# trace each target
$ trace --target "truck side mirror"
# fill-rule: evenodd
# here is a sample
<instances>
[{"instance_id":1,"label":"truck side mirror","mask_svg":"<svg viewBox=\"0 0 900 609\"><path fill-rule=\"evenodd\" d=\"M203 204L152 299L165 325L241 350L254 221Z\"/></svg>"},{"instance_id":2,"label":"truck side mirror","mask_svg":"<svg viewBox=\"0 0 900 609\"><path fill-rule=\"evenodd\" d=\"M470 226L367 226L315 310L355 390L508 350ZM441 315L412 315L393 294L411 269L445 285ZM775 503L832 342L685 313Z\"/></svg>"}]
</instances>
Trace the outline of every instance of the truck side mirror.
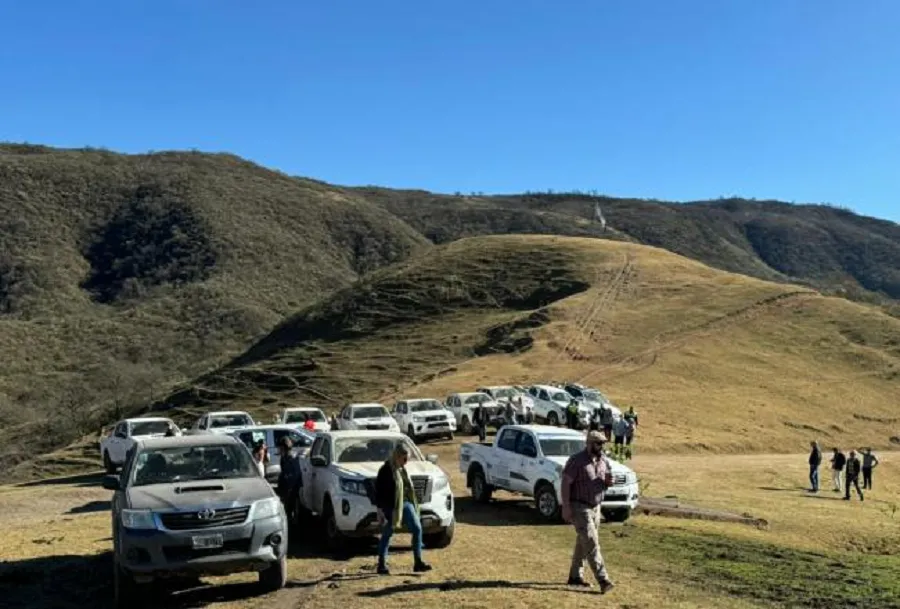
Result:
<instances>
[{"instance_id":1,"label":"truck side mirror","mask_svg":"<svg viewBox=\"0 0 900 609\"><path fill-rule=\"evenodd\" d=\"M323 467L327 465L327 461L324 456L316 455L312 457L311 456L310 461L311 465L315 467Z\"/></svg>"},{"instance_id":2,"label":"truck side mirror","mask_svg":"<svg viewBox=\"0 0 900 609\"><path fill-rule=\"evenodd\" d=\"M118 476L114 475L105 475L102 481L103 488L107 490L116 491L120 490L120 480Z\"/></svg>"}]
</instances>

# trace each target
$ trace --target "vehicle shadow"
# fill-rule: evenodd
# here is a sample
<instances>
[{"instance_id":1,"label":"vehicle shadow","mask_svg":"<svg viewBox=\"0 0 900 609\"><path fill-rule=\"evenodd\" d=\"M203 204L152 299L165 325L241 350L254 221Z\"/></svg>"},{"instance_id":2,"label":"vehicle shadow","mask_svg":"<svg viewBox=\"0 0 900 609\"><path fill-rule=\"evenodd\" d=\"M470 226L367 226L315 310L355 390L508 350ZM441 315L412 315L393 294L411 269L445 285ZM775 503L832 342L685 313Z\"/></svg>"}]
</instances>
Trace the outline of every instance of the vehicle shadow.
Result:
<instances>
[{"instance_id":1,"label":"vehicle shadow","mask_svg":"<svg viewBox=\"0 0 900 609\"><path fill-rule=\"evenodd\" d=\"M57 478L44 479L16 484L15 488L31 488L45 486L67 486L86 487L101 486L104 475L104 472L94 472L90 473L80 474Z\"/></svg>"},{"instance_id":2,"label":"vehicle shadow","mask_svg":"<svg viewBox=\"0 0 900 609\"><path fill-rule=\"evenodd\" d=\"M477 526L529 526L552 525L541 517L531 500L515 499L493 499L489 504L482 504L467 496L455 497L455 509L456 519L459 523Z\"/></svg>"},{"instance_id":3,"label":"vehicle shadow","mask_svg":"<svg viewBox=\"0 0 900 609\"><path fill-rule=\"evenodd\" d=\"M360 557L371 556L373 560L372 567L373 573L377 551L378 537L351 538L346 539L340 549L329 548L323 535L323 526L313 521L297 525L293 525L289 532L289 541L288 556L292 559L321 559L339 562L346 562ZM393 538L390 548L391 554L405 554L413 552L411 543L407 544L398 542L409 538L408 534L402 533Z\"/></svg>"},{"instance_id":4,"label":"vehicle shadow","mask_svg":"<svg viewBox=\"0 0 900 609\"><path fill-rule=\"evenodd\" d=\"M72 515L96 513L109 511L111 508L111 501L103 500L101 501L92 501L84 505L72 508L65 513L68 515Z\"/></svg>"},{"instance_id":5,"label":"vehicle shadow","mask_svg":"<svg viewBox=\"0 0 900 609\"><path fill-rule=\"evenodd\" d=\"M433 591L477 590L482 589L510 589L571 592L593 595L600 595L599 589L590 589L574 588L558 584L535 582L517 582L505 580L449 580L442 582L428 582L406 583L379 589L362 591L357 593L358 596L370 598L380 598L400 594Z\"/></svg>"}]
</instances>

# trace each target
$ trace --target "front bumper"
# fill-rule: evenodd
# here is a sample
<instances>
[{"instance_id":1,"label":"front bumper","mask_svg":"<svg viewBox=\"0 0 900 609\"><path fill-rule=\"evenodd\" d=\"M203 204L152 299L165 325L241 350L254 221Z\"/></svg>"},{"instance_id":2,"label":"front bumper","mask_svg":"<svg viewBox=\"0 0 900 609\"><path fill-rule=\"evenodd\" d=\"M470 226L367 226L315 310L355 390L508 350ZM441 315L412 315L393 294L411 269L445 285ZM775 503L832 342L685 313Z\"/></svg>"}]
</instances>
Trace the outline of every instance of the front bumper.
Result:
<instances>
[{"instance_id":1,"label":"front bumper","mask_svg":"<svg viewBox=\"0 0 900 609\"><path fill-rule=\"evenodd\" d=\"M413 428L415 435L423 437L443 435L455 432L457 427L455 419L451 418L438 421L418 421L413 423Z\"/></svg>"},{"instance_id":2,"label":"front bumper","mask_svg":"<svg viewBox=\"0 0 900 609\"><path fill-rule=\"evenodd\" d=\"M349 494L339 494L332 498L336 523L342 534L349 537L366 537L380 534L377 516L377 509L367 497ZM453 522L455 505L452 493L449 486L433 494L429 500L420 504L420 519L424 534L440 532ZM402 530L406 529L405 525Z\"/></svg>"},{"instance_id":3,"label":"front bumper","mask_svg":"<svg viewBox=\"0 0 900 609\"><path fill-rule=\"evenodd\" d=\"M252 521L239 525L210 529L189 531L151 530L134 530L119 528L117 559L121 566L140 580L195 575L226 575L243 572L262 570L286 555L288 542L288 531L285 518L275 517L267 519ZM221 534L224 542L221 548L194 550L193 537Z\"/></svg>"},{"instance_id":4,"label":"front bumper","mask_svg":"<svg viewBox=\"0 0 900 609\"><path fill-rule=\"evenodd\" d=\"M625 509L634 510L639 504L639 488L637 484L627 484L629 485L616 486L609 488L606 492L601 506L601 510L606 511Z\"/></svg>"}]
</instances>

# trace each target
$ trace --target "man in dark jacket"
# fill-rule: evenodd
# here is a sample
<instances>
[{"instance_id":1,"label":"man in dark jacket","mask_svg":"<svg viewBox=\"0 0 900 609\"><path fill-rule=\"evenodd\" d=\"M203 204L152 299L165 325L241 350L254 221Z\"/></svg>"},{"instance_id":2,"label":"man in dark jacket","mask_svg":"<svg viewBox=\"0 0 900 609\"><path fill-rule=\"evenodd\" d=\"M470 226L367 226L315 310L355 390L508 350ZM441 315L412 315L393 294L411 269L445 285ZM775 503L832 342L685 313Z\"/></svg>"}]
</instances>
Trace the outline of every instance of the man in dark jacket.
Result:
<instances>
[{"instance_id":1,"label":"man in dark jacket","mask_svg":"<svg viewBox=\"0 0 900 609\"><path fill-rule=\"evenodd\" d=\"M485 442L486 436L488 417L486 410L483 404L480 401L474 409L473 415L474 421L477 427L480 442Z\"/></svg>"},{"instance_id":2,"label":"man in dark jacket","mask_svg":"<svg viewBox=\"0 0 900 609\"><path fill-rule=\"evenodd\" d=\"M809 491L815 493L819 491L819 475L818 470L822 460L822 454L817 442L813 441L811 444L811 451L809 457L809 467L810 469L809 478L811 486Z\"/></svg>"},{"instance_id":3,"label":"man in dark jacket","mask_svg":"<svg viewBox=\"0 0 900 609\"><path fill-rule=\"evenodd\" d=\"M378 557L377 574L382 575L390 575L386 560L391 537L396 529L404 526L411 532L414 557L414 573L430 572L433 568L422 560L422 530L415 491L405 467L409 457L408 450L402 441L396 444L391 456L380 468L376 480L376 504L379 524L382 528L381 536L378 545Z\"/></svg>"},{"instance_id":4,"label":"man in dark jacket","mask_svg":"<svg viewBox=\"0 0 900 609\"><path fill-rule=\"evenodd\" d=\"M845 487L846 487L844 500L850 500L850 489L852 484L855 488L861 501L865 500L859 484L859 477L861 469L861 464L854 450L849 451L849 457L846 462L846 474Z\"/></svg>"},{"instance_id":5,"label":"man in dark jacket","mask_svg":"<svg viewBox=\"0 0 900 609\"><path fill-rule=\"evenodd\" d=\"M846 463L846 458L842 452L837 448L833 448L833 456L831 460L832 468L832 479L834 487L834 492L841 492L842 488L842 483L841 474Z\"/></svg>"},{"instance_id":6,"label":"man in dark jacket","mask_svg":"<svg viewBox=\"0 0 900 609\"><path fill-rule=\"evenodd\" d=\"M288 436L284 436L279 440L280 466L280 472L277 484L277 492L284 506L289 519L293 520L300 483L300 464L297 458L292 452L292 442Z\"/></svg>"},{"instance_id":7,"label":"man in dark jacket","mask_svg":"<svg viewBox=\"0 0 900 609\"><path fill-rule=\"evenodd\" d=\"M872 489L872 471L879 463L879 461L873 453L871 448L867 448L863 455L862 464L863 484L863 488L870 490Z\"/></svg>"}]
</instances>

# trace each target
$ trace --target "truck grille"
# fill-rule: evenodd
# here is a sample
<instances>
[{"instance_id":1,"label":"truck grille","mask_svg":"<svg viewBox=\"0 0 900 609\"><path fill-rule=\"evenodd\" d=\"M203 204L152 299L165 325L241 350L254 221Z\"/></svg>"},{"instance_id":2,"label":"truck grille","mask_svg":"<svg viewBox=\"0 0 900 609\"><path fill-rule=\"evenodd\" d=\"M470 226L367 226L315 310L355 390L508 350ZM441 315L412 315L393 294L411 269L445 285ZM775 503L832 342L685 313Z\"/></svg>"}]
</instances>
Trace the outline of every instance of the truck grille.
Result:
<instances>
[{"instance_id":1,"label":"truck grille","mask_svg":"<svg viewBox=\"0 0 900 609\"><path fill-rule=\"evenodd\" d=\"M368 424L370 425L366 425L366 429L369 430L388 430L390 425L386 424Z\"/></svg>"},{"instance_id":2,"label":"truck grille","mask_svg":"<svg viewBox=\"0 0 900 609\"><path fill-rule=\"evenodd\" d=\"M235 508L226 508L215 510L209 515L203 511L180 512L159 514L160 520L165 528L171 530L196 530L243 524L247 518L250 506Z\"/></svg>"},{"instance_id":3,"label":"truck grille","mask_svg":"<svg viewBox=\"0 0 900 609\"><path fill-rule=\"evenodd\" d=\"M429 478L426 476L412 476L411 481L413 485L417 502L420 504L427 503L427 491Z\"/></svg>"},{"instance_id":4,"label":"truck grille","mask_svg":"<svg viewBox=\"0 0 900 609\"><path fill-rule=\"evenodd\" d=\"M229 554L245 554L250 551L251 539L226 540L221 548L203 549L195 549L190 546L167 546L163 548L163 554L168 562L184 562L189 560L211 556Z\"/></svg>"},{"instance_id":5,"label":"truck grille","mask_svg":"<svg viewBox=\"0 0 900 609\"><path fill-rule=\"evenodd\" d=\"M444 422L447 418L443 415L437 415L433 416L430 416L426 417L425 421L428 422Z\"/></svg>"},{"instance_id":6,"label":"truck grille","mask_svg":"<svg viewBox=\"0 0 900 609\"><path fill-rule=\"evenodd\" d=\"M626 475L622 474L618 474L614 476L613 485L616 486L625 485L627 480Z\"/></svg>"}]
</instances>

